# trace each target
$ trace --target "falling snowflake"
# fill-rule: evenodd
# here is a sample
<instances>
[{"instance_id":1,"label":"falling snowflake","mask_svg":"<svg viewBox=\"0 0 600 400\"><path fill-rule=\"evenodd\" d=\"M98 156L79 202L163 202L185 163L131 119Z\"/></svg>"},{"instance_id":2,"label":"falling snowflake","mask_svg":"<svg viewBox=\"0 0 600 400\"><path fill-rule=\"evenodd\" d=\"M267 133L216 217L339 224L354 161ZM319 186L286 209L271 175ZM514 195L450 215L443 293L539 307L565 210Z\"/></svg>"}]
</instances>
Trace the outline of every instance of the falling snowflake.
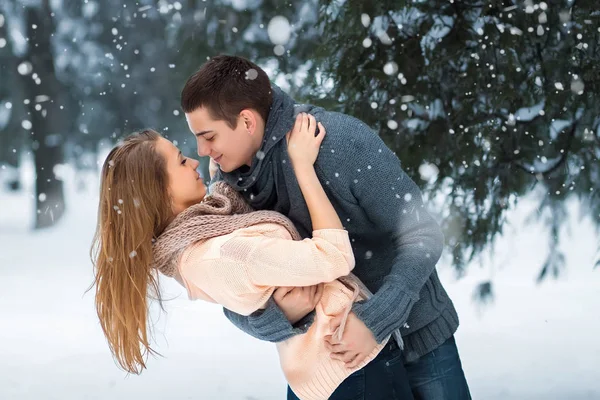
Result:
<instances>
[{"instance_id":1,"label":"falling snowflake","mask_svg":"<svg viewBox=\"0 0 600 400\"><path fill-rule=\"evenodd\" d=\"M425 163L421 165L420 165L418 170L420 175L421 179L425 181L432 181L436 179L439 173L439 171L438 167L434 164L429 163Z\"/></svg>"},{"instance_id":2,"label":"falling snowflake","mask_svg":"<svg viewBox=\"0 0 600 400\"><path fill-rule=\"evenodd\" d=\"M371 19L369 15L365 13L364 12L361 16L361 21L362 25L366 28L368 28L371 22Z\"/></svg>"},{"instance_id":3,"label":"falling snowflake","mask_svg":"<svg viewBox=\"0 0 600 400\"><path fill-rule=\"evenodd\" d=\"M247 71L246 72L246 79L249 80L255 80L258 76L258 72L257 70L252 68Z\"/></svg>"},{"instance_id":4,"label":"falling snowflake","mask_svg":"<svg viewBox=\"0 0 600 400\"><path fill-rule=\"evenodd\" d=\"M537 34L538 36L542 36L544 33L544 27L543 29L542 25L539 25L537 29Z\"/></svg>"},{"instance_id":5,"label":"falling snowflake","mask_svg":"<svg viewBox=\"0 0 600 400\"><path fill-rule=\"evenodd\" d=\"M585 92L584 91L585 86L583 81L577 78L578 79L574 79L571 83L571 91L579 95L581 95Z\"/></svg>"},{"instance_id":6,"label":"falling snowflake","mask_svg":"<svg viewBox=\"0 0 600 400\"><path fill-rule=\"evenodd\" d=\"M291 34L291 27L289 22L287 18L283 16L276 16L271 19L267 27L267 31L269 38L273 44L278 45L283 45L287 44L290 38Z\"/></svg>"},{"instance_id":7,"label":"falling snowflake","mask_svg":"<svg viewBox=\"0 0 600 400\"><path fill-rule=\"evenodd\" d=\"M18 65L17 70L20 75L30 75L33 69L32 65L30 62L24 61Z\"/></svg>"},{"instance_id":8,"label":"falling snowflake","mask_svg":"<svg viewBox=\"0 0 600 400\"><path fill-rule=\"evenodd\" d=\"M398 70L398 64L392 61L385 64L383 69L384 73L391 76L392 75L396 74Z\"/></svg>"}]
</instances>

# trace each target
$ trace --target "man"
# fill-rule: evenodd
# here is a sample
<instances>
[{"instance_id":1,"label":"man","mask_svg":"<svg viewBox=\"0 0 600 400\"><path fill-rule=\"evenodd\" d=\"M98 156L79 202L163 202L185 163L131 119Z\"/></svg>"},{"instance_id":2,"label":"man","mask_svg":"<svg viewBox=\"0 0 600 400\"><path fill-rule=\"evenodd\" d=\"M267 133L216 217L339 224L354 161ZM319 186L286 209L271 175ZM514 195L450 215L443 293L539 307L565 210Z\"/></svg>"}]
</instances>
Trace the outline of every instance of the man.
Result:
<instances>
[{"instance_id":1,"label":"man","mask_svg":"<svg viewBox=\"0 0 600 400\"><path fill-rule=\"evenodd\" d=\"M358 362L379 343L399 328L402 336L403 360L416 399L470 399L469 392L453 335L458 326L458 317L454 307L438 278L435 267L443 248L443 236L439 227L425 209L418 186L402 171L398 158L366 124L352 117L308 105L299 105L269 81L265 72L255 64L241 57L219 56L211 59L189 78L182 91L181 103L190 129L197 138L198 155L210 157L218 166L214 180L224 180L240 191L254 208L275 210L288 216L305 238L312 233L308 212L288 158L285 138L298 112L308 112L324 125L327 131L315 168L332 202L351 237L356 260L354 272L375 295L370 299L355 304L341 342L330 342L331 355L350 364ZM281 288L262 311L246 317L224 310L227 317L242 330L262 340L278 342L305 331L312 322L316 288Z\"/></svg>"}]
</instances>

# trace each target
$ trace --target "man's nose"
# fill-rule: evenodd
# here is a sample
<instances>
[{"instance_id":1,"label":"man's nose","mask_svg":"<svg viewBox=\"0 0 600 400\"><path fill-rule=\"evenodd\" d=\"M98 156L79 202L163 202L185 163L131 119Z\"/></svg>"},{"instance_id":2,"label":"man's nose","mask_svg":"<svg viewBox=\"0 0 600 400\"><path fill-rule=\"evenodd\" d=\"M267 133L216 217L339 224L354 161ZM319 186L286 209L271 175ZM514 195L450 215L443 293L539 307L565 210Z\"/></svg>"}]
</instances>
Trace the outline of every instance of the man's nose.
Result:
<instances>
[{"instance_id":1,"label":"man's nose","mask_svg":"<svg viewBox=\"0 0 600 400\"><path fill-rule=\"evenodd\" d=\"M210 146L205 143L198 142L197 145L197 153L200 157L204 157L209 155L211 152Z\"/></svg>"}]
</instances>

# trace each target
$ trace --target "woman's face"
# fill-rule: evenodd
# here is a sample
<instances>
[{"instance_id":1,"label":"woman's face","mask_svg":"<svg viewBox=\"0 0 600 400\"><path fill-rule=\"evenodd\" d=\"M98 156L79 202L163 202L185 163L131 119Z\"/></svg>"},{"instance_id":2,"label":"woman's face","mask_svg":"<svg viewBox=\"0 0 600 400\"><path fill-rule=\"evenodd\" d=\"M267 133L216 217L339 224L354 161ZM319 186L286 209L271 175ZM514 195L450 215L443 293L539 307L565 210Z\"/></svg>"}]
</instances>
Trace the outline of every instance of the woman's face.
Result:
<instances>
[{"instance_id":1,"label":"woman's face","mask_svg":"<svg viewBox=\"0 0 600 400\"><path fill-rule=\"evenodd\" d=\"M177 214L183 211L187 208L202 201L206 194L206 187L197 170L199 163L196 159L184 157L178 148L171 142L164 138L159 138L156 145L156 151L164 158L166 166L169 183L169 194L172 201L173 212Z\"/></svg>"}]
</instances>

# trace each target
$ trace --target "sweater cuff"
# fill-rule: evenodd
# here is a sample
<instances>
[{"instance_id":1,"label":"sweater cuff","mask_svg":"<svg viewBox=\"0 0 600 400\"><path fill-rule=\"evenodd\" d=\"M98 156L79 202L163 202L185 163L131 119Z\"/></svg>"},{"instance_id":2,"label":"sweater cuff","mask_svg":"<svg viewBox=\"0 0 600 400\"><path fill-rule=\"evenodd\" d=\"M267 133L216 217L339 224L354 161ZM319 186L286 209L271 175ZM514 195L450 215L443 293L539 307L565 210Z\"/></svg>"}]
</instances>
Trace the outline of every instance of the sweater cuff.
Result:
<instances>
[{"instance_id":1,"label":"sweater cuff","mask_svg":"<svg viewBox=\"0 0 600 400\"><path fill-rule=\"evenodd\" d=\"M257 335L264 340L271 342L279 342L284 341L298 334L305 333L310 325L306 323L302 324L297 323L296 327L292 326L285 315L271 297L268 301L265 309L257 311L249 316L249 323ZM300 322L307 318L307 316Z\"/></svg>"},{"instance_id":2,"label":"sweater cuff","mask_svg":"<svg viewBox=\"0 0 600 400\"><path fill-rule=\"evenodd\" d=\"M404 325L408 319L410 311L417 300L412 298L405 292L401 292L396 298L392 299L382 297L377 295L366 301L354 303L353 307L353 311L358 318L372 331L378 343L381 343L397 329Z\"/></svg>"},{"instance_id":3,"label":"sweater cuff","mask_svg":"<svg viewBox=\"0 0 600 400\"><path fill-rule=\"evenodd\" d=\"M314 310L313 310L295 324L293 325L294 329L296 329L301 333L305 333L310 327L314 321L315 316L316 314Z\"/></svg>"},{"instance_id":4,"label":"sweater cuff","mask_svg":"<svg viewBox=\"0 0 600 400\"><path fill-rule=\"evenodd\" d=\"M321 238L326 239L332 242L338 243L342 243L349 242L349 232L343 229L337 229L329 228L327 229L320 229L312 231L312 236Z\"/></svg>"}]
</instances>

